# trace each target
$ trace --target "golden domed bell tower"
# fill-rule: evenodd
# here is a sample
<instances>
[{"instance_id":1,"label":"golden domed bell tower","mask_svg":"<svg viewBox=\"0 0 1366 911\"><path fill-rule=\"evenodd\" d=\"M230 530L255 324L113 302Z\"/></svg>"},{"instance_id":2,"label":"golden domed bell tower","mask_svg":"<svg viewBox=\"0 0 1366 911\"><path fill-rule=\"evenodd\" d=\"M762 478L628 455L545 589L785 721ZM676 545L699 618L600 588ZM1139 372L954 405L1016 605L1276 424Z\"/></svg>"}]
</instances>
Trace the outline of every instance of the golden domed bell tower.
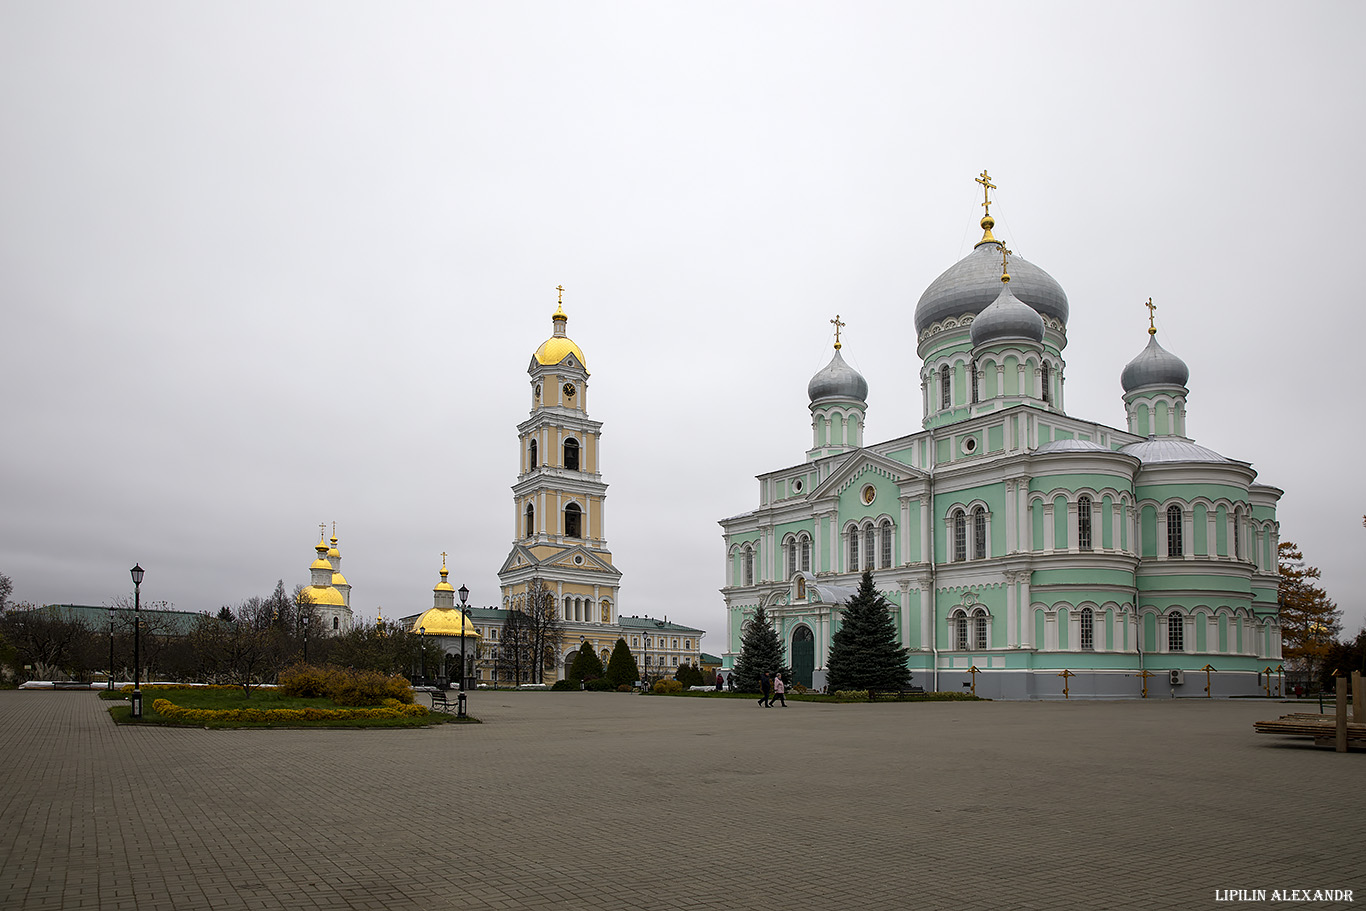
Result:
<instances>
[{"instance_id":1,"label":"golden domed bell tower","mask_svg":"<svg viewBox=\"0 0 1366 911\"><path fill-rule=\"evenodd\" d=\"M531 411L529 418L518 425L519 475L512 489L514 505L514 545L499 574L504 609L524 608L529 584L534 580L554 595L556 608L565 626L566 642L605 624L615 625L618 616L617 591L621 574L613 565L605 530L605 485L599 470L601 423L588 419L587 406L589 373L582 350L567 334L562 285L558 306L552 317L553 333L534 353L529 364Z\"/></svg>"}]
</instances>

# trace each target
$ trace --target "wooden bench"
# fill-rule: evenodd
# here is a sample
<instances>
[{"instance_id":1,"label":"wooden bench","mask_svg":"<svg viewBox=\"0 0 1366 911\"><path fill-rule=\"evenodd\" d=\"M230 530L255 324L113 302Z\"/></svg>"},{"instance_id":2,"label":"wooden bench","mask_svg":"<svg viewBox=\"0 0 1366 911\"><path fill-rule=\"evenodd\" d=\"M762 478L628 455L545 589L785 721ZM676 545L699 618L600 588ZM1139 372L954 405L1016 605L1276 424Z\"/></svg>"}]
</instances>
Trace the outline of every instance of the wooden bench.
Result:
<instances>
[{"instance_id":1,"label":"wooden bench","mask_svg":"<svg viewBox=\"0 0 1366 911\"><path fill-rule=\"evenodd\" d=\"M923 695L925 691L921 686L906 686L896 690L892 690L879 692L874 690L869 689L869 702L875 702L880 698L885 701L889 700L896 701L904 701L908 696L915 695Z\"/></svg>"},{"instance_id":2,"label":"wooden bench","mask_svg":"<svg viewBox=\"0 0 1366 911\"><path fill-rule=\"evenodd\" d=\"M431 707L433 711L439 710L449 712L455 707L452 704L447 698L446 692L442 690L434 690L429 694L431 698Z\"/></svg>"},{"instance_id":3,"label":"wooden bench","mask_svg":"<svg viewBox=\"0 0 1366 911\"><path fill-rule=\"evenodd\" d=\"M1336 738L1335 716L1304 713L1292 713L1281 717L1275 721L1262 721L1254 722L1254 729L1257 733L1276 734L1286 736L1312 738L1317 746L1334 746ZM1366 725L1348 722L1346 726L1347 746L1353 749L1366 749Z\"/></svg>"}]
</instances>

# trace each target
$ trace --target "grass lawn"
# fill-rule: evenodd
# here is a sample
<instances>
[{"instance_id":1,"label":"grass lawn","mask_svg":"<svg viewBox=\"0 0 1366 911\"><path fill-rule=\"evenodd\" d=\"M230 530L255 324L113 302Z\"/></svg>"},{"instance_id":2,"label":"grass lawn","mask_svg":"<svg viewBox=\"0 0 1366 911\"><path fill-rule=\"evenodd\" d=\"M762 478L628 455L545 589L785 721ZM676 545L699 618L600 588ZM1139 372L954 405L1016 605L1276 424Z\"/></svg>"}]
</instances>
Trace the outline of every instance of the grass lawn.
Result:
<instances>
[{"instance_id":1,"label":"grass lawn","mask_svg":"<svg viewBox=\"0 0 1366 911\"><path fill-rule=\"evenodd\" d=\"M139 720L132 719L126 694L118 693L118 702L109 708L111 716L116 723L190 727L218 729L241 728L414 728L446 723L478 723L477 718L458 719L453 715L439 711L424 715L393 718L326 719L320 720L291 719L283 722L230 720L217 720L189 723L168 719L153 709L154 700L165 699L183 708L215 710L250 709L299 709L306 708L331 709L341 708L326 698L304 698L288 696L274 689L253 689L248 698L240 688L228 689L187 688L172 689L143 688L143 717Z\"/></svg>"}]
</instances>

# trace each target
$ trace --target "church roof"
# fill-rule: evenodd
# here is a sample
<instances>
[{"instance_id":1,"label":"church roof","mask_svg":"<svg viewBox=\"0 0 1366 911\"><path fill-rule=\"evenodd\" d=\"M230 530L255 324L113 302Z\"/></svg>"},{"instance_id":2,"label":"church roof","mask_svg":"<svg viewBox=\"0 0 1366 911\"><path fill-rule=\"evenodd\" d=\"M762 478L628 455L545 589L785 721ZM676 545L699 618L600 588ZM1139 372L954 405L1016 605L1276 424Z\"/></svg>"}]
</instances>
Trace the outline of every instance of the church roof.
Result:
<instances>
[{"instance_id":1,"label":"church roof","mask_svg":"<svg viewBox=\"0 0 1366 911\"><path fill-rule=\"evenodd\" d=\"M1124 446L1121 452L1138 457L1145 464L1164 462L1228 462L1232 461L1212 450L1185 439L1165 437L1163 438L1151 438Z\"/></svg>"},{"instance_id":2,"label":"church roof","mask_svg":"<svg viewBox=\"0 0 1366 911\"><path fill-rule=\"evenodd\" d=\"M576 357L579 364L587 371L586 359L578 345L564 333L568 318L560 305L552 318L554 326L554 334L539 346L533 356L535 361L542 366L550 366L560 363L572 354Z\"/></svg>"},{"instance_id":3,"label":"church roof","mask_svg":"<svg viewBox=\"0 0 1366 911\"><path fill-rule=\"evenodd\" d=\"M865 378L845 362L837 348L833 357L827 365L813 376L808 385L808 396L812 403L829 398L853 399L865 402L868 394L868 385Z\"/></svg>"},{"instance_id":4,"label":"church roof","mask_svg":"<svg viewBox=\"0 0 1366 911\"><path fill-rule=\"evenodd\" d=\"M1065 452L1104 452L1108 453L1115 451L1108 447L1093 441L1074 439L1055 440L1038 447L1035 452L1039 454Z\"/></svg>"},{"instance_id":5,"label":"church roof","mask_svg":"<svg viewBox=\"0 0 1366 911\"><path fill-rule=\"evenodd\" d=\"M1186 386L1189 378L1189 368L1182 359L1164 349L1158 342L1155 331L1150 334L1149 342L1143 351L1126 365L1121 375L1121 386L1126 393L1145 386Z\"/></svg>"},{"instance_id":6,"label":"church roof","mask_svg":"<svg viewBox=\"0 0 1366 911\"><path fill-rule=\"evenodd\" d=\"M921 296L915 311L915 325L918 334L937 321L966 314L979 314L994 302L1000 293L1001 277L1001 251L999 243L995 240L978 244L973 251L934 280ZM1046 272L1018 255L1010 258L1011 290L1013 295L1043 316L1055 318L1065 325L1069 315L1069 304L1061 285Z\"/></svg>"},{"instance_id":7,"label":"church roof","mask_svg":"<svg viewBox=\"0 0 1366 911\"><path fill-rule=\"evenodd\" d=\"M460 610L453 608L438 608L434 607L420 614L412 623L409 631L417 633L424 628L427 635L440 636L463 636L467 638L481 638L471 622L466 622Z\"/></svg>"}]
</instances>

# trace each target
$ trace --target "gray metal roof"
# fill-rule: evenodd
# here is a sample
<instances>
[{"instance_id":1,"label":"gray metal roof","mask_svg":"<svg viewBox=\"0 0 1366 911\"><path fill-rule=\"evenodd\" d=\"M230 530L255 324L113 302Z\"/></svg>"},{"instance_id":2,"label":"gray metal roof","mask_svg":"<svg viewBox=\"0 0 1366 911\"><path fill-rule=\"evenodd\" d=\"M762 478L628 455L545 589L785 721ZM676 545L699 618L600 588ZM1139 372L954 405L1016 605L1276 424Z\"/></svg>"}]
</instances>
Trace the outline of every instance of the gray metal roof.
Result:
<instances>
[{"instance_id":1,"label":"gray metal roof","mask_svg":"<svg viewBox=\"0 0 1366 911\"><path fill-rule=\"evenodd\" d=\"M1146 348L1123 369L1121 376L1121 386L1126 393L1142 387L1159 385L1185 387L1189 378L1189 368L1182 359L1164 349L1158 342L1155 334L1151 334Z\"/></svg>"},{"instance_id":2,"label":"gray metal roof","mask_svg":"<svg viewBox=\"0 0 1366 911\"><path fill-rule=\"evenodd\" d=\"M1035 451L1037 454L1067 452L1114 452L1110 448L1096 442L1076 439L1068 439L1064 440L1055 440L1037 447Z\"/></svg>"},{"instance_id":3,"label":"gray metal roof","mask_svg":"<svg viewBox=\"0 0 1366 911\"><path fill-rule=\"evenodd\" d=\"M861 401L866 401L868 390L867 380L844 361L837 348L833 357L827 366L814 375L808 385L808 395L811 402L829 398L854 399Z\"/></svg>"},{"instance_id":4,"label":"gray metal roof","mask_svg":"<svg viewBox=\"0 0 1366 911\"><path fill-rule=\"evenodd\" d=\"M976 317L970 328L970 338L974 347L998 341L1015 340L1025 340L1037 343L1042 341L1045 327L1042 317L1033 309L1014 296L1011 289L1011 283L1000 283L1000 290L996 299Z\"/></svg>"},{"instance_id":5,"label":"gray metal roof","mask_svg":"<svg viewBox=\"0 0 1366 911\"><path fill-rule=\"evenodd\" d=\"M1124 446L1121 452L1138 457L1144 464L1168 462L1228 462L1232 461L1212 450L1185 439L1169 437L1158 438L1154 437Z\"/></svg>"},{"instance_id":6,"label":"gray metal roof","mask_svg":"<svg viewBox=\"0 0 1366 911\"><path fill-rule=\"evenodd\" d=\"M1001 281L1001 256L999 243L990 242L979 245L969 254L934 280L921 296L915 311L915 325L918 333L937 321L967 313L980 314L999 296ZM1013 295L1045 317L1057 318L1065 325L1069 315L1069 306L1066 295L1059 283L1039 267L1018 256L1012 256L1009 262L1010 284Z\"/></svg>"}]
</instances>

